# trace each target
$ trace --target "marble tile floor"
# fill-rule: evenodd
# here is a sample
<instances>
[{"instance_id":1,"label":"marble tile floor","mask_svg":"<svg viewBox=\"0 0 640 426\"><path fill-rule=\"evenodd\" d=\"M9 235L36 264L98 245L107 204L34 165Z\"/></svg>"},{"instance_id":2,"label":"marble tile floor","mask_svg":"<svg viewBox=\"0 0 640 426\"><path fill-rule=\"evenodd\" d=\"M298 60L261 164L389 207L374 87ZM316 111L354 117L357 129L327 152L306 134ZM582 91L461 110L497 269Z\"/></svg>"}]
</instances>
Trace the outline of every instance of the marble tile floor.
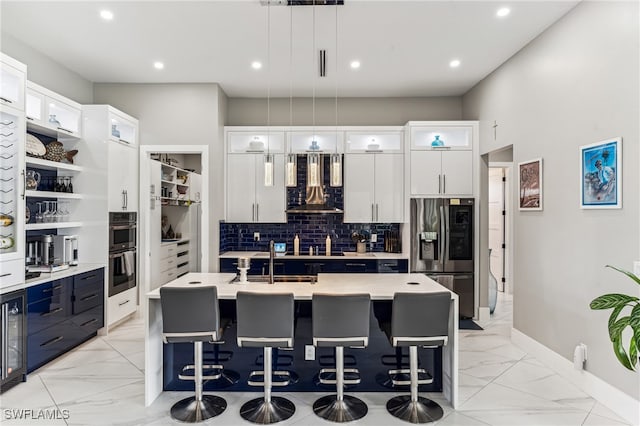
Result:
<instances>
[{"instance_id":1,"label":"marble tile floor","mask_svg":"<svg viewBox=\"0 0 640 426\"><path fill-rule=\"evenodd\" d=\"M135 319L121 325L107 334L94 339L29 375L28 380L0 396L0 424L5 425L165 425L183 423L172 421L167 411L174 402L185 397L186 393L166 392L149 407L144 407L144 337L143 321ZM454 411L438 393L425 395L443 405L445 415L437 425L558 425L610 426L627 424L624 420L510 342L511 314L512 305L510 296L500 292L498 305L489 322L482 324L484 331L460 330L460 407ZM383 426L407 424L386 413L385 404L395 393L353 393L368 404L369 412L364 418L350 424ZM315 416L312 410L313 401L325 393L283 393L296 404L296 413L290 420L279 424L308 426L333 424ZM240 405L261 393L217 392L228 401L228 409L220 416L204 424L249 425L239 415ZM41 408L44 413L58 413L58 419L35 418L20 420L14 418L18 409L32 410L36 416Z\"/></svg>"}]
</instances>

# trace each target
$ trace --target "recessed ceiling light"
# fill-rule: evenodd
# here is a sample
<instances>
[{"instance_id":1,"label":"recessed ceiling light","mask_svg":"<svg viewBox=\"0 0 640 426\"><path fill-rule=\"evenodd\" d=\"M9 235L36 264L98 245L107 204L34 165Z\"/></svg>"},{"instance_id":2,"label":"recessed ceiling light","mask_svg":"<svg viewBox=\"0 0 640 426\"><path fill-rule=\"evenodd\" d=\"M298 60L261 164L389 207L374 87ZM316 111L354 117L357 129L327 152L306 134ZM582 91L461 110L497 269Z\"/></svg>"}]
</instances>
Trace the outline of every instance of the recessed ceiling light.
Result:
<instances>
[{"instance_id":1,"label":"recessed ceiling light","mask_svg":"<svg viewBox=\"0 0 640 426\"><path fill-rule=\"evenodd\" d=\"M455 68L459 67L461 63L460 60L454 59L456 60L452 60L449 65L451 66L449 67Z\"/></svg>"},{"instance_id":2,"label":"recessed ceiling light","mask_svg":"<svg viewBox=\"0 0 640 426\"><path fill-rule=\"evenodd\" d=\"M154 68L159 70L164 69L164 63L162 62L157 61L153 63Z\"/></svg>"},{"instance_id":3,"label":"recessed ceiling light","mask_svg":"<svg viewBox=\"0 0 640 426\"><path fill-rule=\"evenodd\" d=\"M510 14L510 9L506 7L504 7L497 10L496 15L498 17L505 17Z\"/></svg>"},{"instance_id":4,"label":"recessed ceiling light","mask_svg":"<svg viewBox=\"0 0 640 426\"><path fill-rule=\"evenodd\" d=\"M360 62L360 61L355 60L351 62L350 65L352 69L356 69L360 68L361 63Z\"/></svg>"},{"instance_id":5,"label":"recessed ceiling light","mask_svg":"<svg viewBox=\"0 0 640 426\"><path fill-rule=\"evenodd\" d=\"M107 10L101 10L100 13L101 18L108 21L112 20L114 18L114 14L111 11Z\"/></svg>"},{"instance_id":6,"label":"recessed ceiling light","mask_svg":"<svg viewBox=\"0 0 640 426\"><path fill-rule=\"evenodd\" d=\"M262 68L262 63L258 61L255 61L251 63L251 66L252 68L257 70Z\"/></svg>"}]
</instances>

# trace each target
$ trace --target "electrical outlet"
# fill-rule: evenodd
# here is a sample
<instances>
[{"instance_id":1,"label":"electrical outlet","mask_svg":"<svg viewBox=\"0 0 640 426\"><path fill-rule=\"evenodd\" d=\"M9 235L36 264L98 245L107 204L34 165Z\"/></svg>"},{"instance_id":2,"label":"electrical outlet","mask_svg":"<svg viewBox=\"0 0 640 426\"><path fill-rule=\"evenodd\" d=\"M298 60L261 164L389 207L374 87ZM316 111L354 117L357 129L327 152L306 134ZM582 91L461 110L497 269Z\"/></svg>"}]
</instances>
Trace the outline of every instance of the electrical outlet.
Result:
<instances>
[{"instance_id":1,"label":"electrical outlet","mask_svg":"<svg viewBox=\"0 0 640 426\"><path fill-rule=\"evenodd\" d=\"M258 232L254 232L254 241L256 242L260 241L260 233Z\"/></svg>"},{"instance_id":2,"label":"electrical outlet","mask_svg":"<svg viewBox=\"0 0 640 426\"><path fill-rule=\"evenodd\" d=\"M633 272L635 275L640 277L640 261L634 261L633 266Z\"/></svg>"},{"instance_id":3,"label":"electrical outlet","mask_svg":"<svg viewBox=\"0 0 640 426\"><path fill-rule=\"evenodd\" d=\"M315 347L312 345L305 345L305 360L310 360L308 361L315 360Z\"/></svg>"},{"instance_id":4,"label":"electrical outlet","mask_svg":"<svg viewBox=\"0 0 640 426\"><path fill-rule=\"evenodd\" d=\"M377 234L373 233L374 234L371 234L370 240L372 243L376 243L377 241Z\"/></svg>"}]
</instances>

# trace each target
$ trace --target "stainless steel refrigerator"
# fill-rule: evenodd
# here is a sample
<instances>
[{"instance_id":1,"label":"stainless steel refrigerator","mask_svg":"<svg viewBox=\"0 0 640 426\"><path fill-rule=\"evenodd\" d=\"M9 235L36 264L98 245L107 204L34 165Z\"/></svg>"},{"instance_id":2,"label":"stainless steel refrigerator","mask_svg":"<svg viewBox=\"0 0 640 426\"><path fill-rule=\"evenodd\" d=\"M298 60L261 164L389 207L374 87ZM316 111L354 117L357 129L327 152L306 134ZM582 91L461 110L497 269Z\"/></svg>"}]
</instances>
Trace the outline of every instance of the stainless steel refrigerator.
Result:
<instances>
[{"instance_id":1,"label":"stainless steel refrigerator","mask_svg":"<svg viewBox=\"0 0 640 426\"><path fill-rule=\"evenodd\" d=\"M474 199L470 198L451 199L440 198L410 199L411 249L410 272L424 273L459 295L459 313L461 318L472 318L474 314Z\"/></svg>"}]
</instances>

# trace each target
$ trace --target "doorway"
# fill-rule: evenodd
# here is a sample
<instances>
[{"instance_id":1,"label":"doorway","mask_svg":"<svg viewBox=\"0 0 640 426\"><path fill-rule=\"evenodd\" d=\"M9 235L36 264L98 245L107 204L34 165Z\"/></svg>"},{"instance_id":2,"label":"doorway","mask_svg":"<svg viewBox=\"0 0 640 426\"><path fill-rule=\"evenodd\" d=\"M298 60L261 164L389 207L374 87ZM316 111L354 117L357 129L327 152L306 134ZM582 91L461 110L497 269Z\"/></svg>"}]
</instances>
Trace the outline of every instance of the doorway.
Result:
<instances>
[{"instance_id":1,"label":"doorway","mask_svg":"<svg viewBox=\"0 0 640 426\"><path fill-rule=\"evenodd\" d=\"M488 214L489 224L488 235L491 252L489 261L491 272L497 280L497 291L511 294L513 290L510 277L509 256L510 241L509 224L511 213L509 200L512 175L512 168L510 163L493 163L489 162L488 189Z\"/></svg>"}]
</instances>

